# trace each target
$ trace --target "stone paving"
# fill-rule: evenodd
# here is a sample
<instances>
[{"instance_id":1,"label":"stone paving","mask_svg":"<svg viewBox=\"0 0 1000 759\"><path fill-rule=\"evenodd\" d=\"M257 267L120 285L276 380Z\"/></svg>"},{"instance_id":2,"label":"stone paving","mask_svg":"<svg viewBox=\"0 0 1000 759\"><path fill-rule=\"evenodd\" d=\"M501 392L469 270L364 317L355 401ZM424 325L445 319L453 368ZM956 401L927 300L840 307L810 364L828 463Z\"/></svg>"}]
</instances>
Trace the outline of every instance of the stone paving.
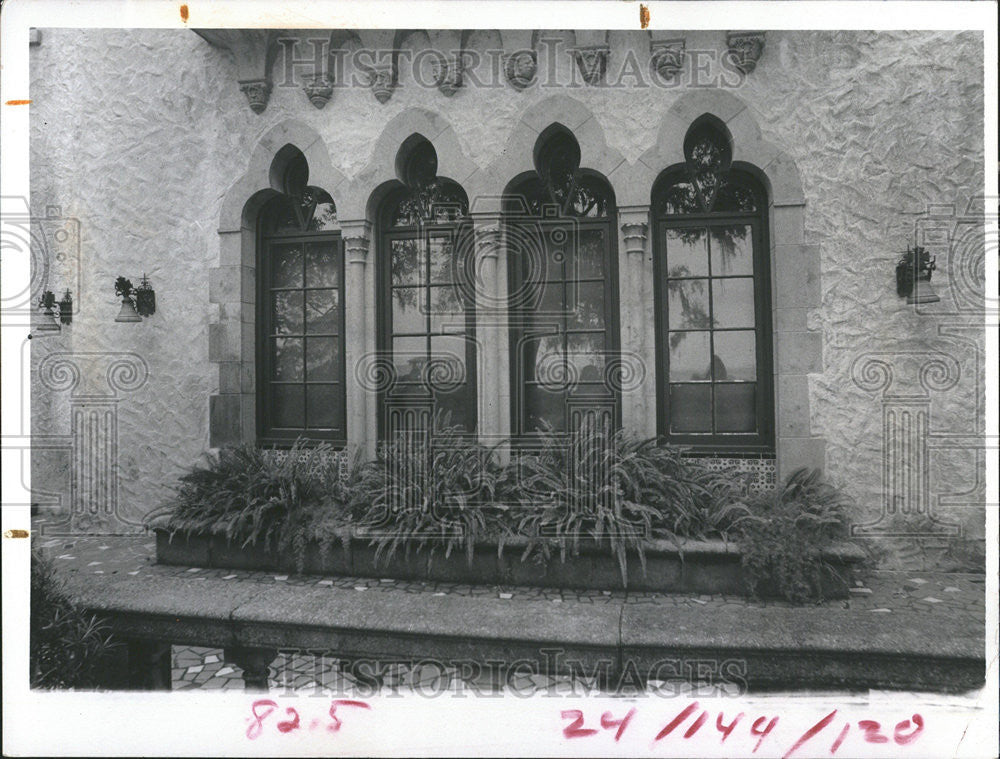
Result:
<instances>
[{"instance_id":1,"label":"stone paving","mask_svg":"<svg viewBox=\"0 0 1000 759\"><path fill-rule=\"evenodd\" d=\"M735 605L748 607L791 606L786 601L758 601L736 596L565 590L542 588L485 586L348 577L333 577L155 565L155 540L150 536L122 537L48 537L44 533L33 538L44 554L52 558L59 572L75 573L183 576L189 579L221 578L226 581L342 588L363 592L389 591L436 595L493 596L503 600L546 599L555 604L568 600L589 603L653 604L670 607L683 606ZM281 652L272 667L271 688L327 695L370 696L377 687L438 692L464 687L492 693L499 684L486 672L473 676L444 667L387 662L347 663L319 652ZM951 618L967 616L970 626L983 624L985 612L985 574L908 571L872 571L850 591L850 598L825 602L863 614L914 611ZM242 670L225 662L220 649L173 646L173 690L199 689L242 690ZM598 684L576 681L568 677L518 674L503 686L524 695L536 690L598 692ZM651 681L646 690L670 689L671 695L680 695L695 684ZM725 691L726 684L710 686Z\"/></svg>"}]
</instances>

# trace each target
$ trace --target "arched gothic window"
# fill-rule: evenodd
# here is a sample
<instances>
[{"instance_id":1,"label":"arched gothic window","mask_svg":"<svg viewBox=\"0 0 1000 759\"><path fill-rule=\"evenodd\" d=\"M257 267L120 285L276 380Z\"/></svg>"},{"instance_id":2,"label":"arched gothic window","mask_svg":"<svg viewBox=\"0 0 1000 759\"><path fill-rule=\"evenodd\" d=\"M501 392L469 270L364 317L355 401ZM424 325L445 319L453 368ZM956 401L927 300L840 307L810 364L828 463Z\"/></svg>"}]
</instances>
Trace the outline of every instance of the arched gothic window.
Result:
<instances>
[{"instance_id":1,"label":"arched gothic window","mask_svg":"<svg viewBox=\"0 0 1000 759\"><path fill-rule=\"evenodd\" d=\"M664 171L653 190L655 283L657 316L658 394L658 431L666 440L712 450L745 450L768 451L773 448L773 423L770 283L766 221L767 203L765 190L752 174L732 167L732 149L724 127L711 118L702 118L690 128L684 143L686 164Z\"/></svg>"},{"instance_id":2,"label":"arched gothic window","mask_svg":"<svg viewBox=\"0 0 1000 759\"><path fill-rule=\"evenodd\" d=\"M405 146L399 170L403 185L388 194L381 205L379 219L379 285L380 299L378 341L386 381L380 395L379 431L383 438L400 430L426 425L435 414L472 433L477 425L476 390L475 306L462 279L469 240L468 201L459 184L437 176L437 158L432 144L420 138Z\"/></svg>"},{"instance_id":3,"label":"arched gothic window","mask_svg":"<svg viewBox=\"0 0 1000 759\"><path fill-rule=\"evenodd\" d=\"M280 193L265 204L258 215L257 380L259 442L276 444L289 443L300 437L346 444L343 283L343 251L335 204L326 191L308 184L308 165L302 153L290 146L279 153L275 169Z\"/></svg>"},{"instance_id":4,"label":"arched gothic window","mask_svg":"<svg viewBox=\"0 0 1000 759\"><path fill-rule=\"evenodd\" d=\"M614 232L615 203L612 191L604 179L580 168L580 148L573 135L558 127L541 136L535 152L535 173L512 186L503 201L508 266L512 407L512 429L516 437L544 431L567 432L580 428L586 418L611 428L620 424L619 395L611 376L618 353L618 307L616 239Z\"/></svg>"}]
</instances>

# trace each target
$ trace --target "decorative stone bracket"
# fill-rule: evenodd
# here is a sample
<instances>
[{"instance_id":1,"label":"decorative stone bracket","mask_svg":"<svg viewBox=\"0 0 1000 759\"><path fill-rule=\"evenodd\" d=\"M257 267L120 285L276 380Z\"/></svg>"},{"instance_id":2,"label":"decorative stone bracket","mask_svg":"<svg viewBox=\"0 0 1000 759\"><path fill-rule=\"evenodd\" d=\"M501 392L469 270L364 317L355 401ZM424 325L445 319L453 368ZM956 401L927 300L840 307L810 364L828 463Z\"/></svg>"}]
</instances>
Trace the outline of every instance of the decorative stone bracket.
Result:
<instances>
[{"instance_id":1,"label":"decorative stone bracket","mask_svg":"<svg viewBox=\"0 0 1000 759\"><path fill-rule=\"evenodd\" d=\"M505 56L505 64L504 69L507 80L516 90L522 90L529 86L534 80L537 72L537 54L535 50L526 49L516 51Z\"/></svg>"},{"instance_id":2,"label":"decorative stone bracket","mask_svg":"<svg viewBox=\"0 0 1000 759\"><path fill-rule=\"evenodd\" d=\"M439 90L445 95L451 97L463 86L463 61L461 56L453 55L454 56L436 58L434 62L434 76Z\"/></svg>"},{"instance_id":3,"label":"decorative stone bracket","mask_svg":"<svg viewBox=\"0 0 1000 759\"><path fill-rule=\"evenodd\" d=\"M663 80L668 81L674 78L681 70L683 66L686 45L685 40L681 39L655 40L651 43L651 55L653 67Z\"/></svg>"},{"instance_id":4,"label":"decorative stone bracket","mask_svg":"<svg viewBox=\"0 0 1000 759\"><path fill-rule=\"evenodd\" d=\"M726 41L727 52L739 70L747 75L754 70L763 52L765 37L765 33L761 31L743 31L739 32L727 32Z\"/></svg>"},{"instance_id":5,"label":"decorative stone bracket","mask_svg":"<svg viewBox=\"0 0 1000 759\"><path fill-rule=\"evenodd\" d=\"M379 103L384 104L391 98L394 89L396 85L396 68L394 63L374 65L369 75L369 84L376 99Z\"/></svg>"},{"instance_id":6,"label":"decorative stone bracket","mask_svg":"<svg viewBox=\"0 0 1000 759\"><path fill-rule=\"evenodd\" d=\"M579 46L573 50L574 57L585 82L590 85L598 85L603 79L606 71L610 50L609 46L605 44L588 46Z\"/></svg>"},{"instance_id":7,"label":"decorative stone bracket","mask_svg":"<svg viewBox=\"0 0 1000 759\"><path fill-rule=\"evenodd\" d=\"M237 80L240 89L247 98L250 108L256 113L262 113L266 108L271 90L269 59L269 53L276 37L276 31L261 29L196 29L195 32L213 46L228 50L232 53L237 67Z\"/></svg>"}]
</instances>

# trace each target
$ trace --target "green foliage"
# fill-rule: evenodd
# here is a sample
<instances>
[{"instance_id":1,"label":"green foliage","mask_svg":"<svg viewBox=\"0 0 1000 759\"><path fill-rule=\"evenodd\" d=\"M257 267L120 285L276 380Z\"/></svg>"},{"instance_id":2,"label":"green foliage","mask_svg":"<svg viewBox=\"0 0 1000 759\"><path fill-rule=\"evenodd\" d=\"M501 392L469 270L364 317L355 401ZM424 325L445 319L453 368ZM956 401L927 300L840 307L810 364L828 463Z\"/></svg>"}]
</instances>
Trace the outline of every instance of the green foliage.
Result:
<instances>
[{"instance_id":1,"label":"green foliage","mask_svg":"<svg viewBox=\"0 0 1000 759\"><path fill-rule=\"evenodd\" d=\"M783 597L795 603L822 597L822 576L831 576L836 571L823 557L823 550L836 541L846 538L848 501L841 492L825 481L820 470L802 468L792 473L781 489L746 500L751 515L741 520L738 527L743 566L747 571L747 582L754 595L762 582L772 582Z\"/></svg>"},{"instance_id":2,"label":"green foliage","mask_svg":"<svg viewBox=\"0 0 1000 759\"><path fill-rule=\"evenodd\" d=\"M49 560L33 550L31 560L29 667L30 687L43 689L66 688L85 689L98 687L101 675L110 664L110 657L121 644L110 635L110 628L94 615L87 614L69 600Z\"/></svg>"},{"instance_id":3,"label":"green foliage","mask_svg":"<svg viewBox=\"0 0 1000 759\"><path fill-rule=\"evenodd\" d=\"M447 558L455 549L464 548L468 561L472 563L476 540L497 532L497 510L494 505L499 469L494 450L478 444L461 428L450 425L448 416L437 415L430 436L400 434L380 446L375 460L363 466L352 488L351 512L376 549L376 561L388 563L401 547L408 556L411 548L419 552L426 548L432 557L440 548Z\"/></svg>"},{"instance_id":4,"label":"green foliage","mask_svg":"<svg viewBox=\"0 0 1000 759\"><path fill-rule=\"evenodd\" d=\"M220 534L244 547L259 544L274 552L294 554L299 571L303 568L306 545L313 539L325 545L341 537L349 521L348 502L359 471L356 461L349 477L342 481L330 446L324 444L311 447L297 441L283 456L249 445L223 449L209 459L207 465L194 468L182 477L176 496L168 506L170 517L167 527L173 532Z\"/></svg>"},{"instance_id":5,"label":"green foliage","mask_svg":"<svg viewBox=\"0 0 1000 759\"><path fill-rule=\"evenodd\" d=\"M617 560L623 581L627 585L627 558L629 551L636 553L645 572L644 544L653 535L669 537L702 537L710 530L728 526L727 496L734 495L737 487L731 476L709 470L695 460L683 458L680 448L657 444L656 439L640 440L622 430L612 431L596 425L587 425L570 435L541 434L530 450L516 451L501 480L501 499L514 505L510 517L511 534L529 538L521 560L538 551L542 560L549 560L552 550L557 547L563 562L569 549L577 556L582 538L607 547Z\"/></svg>"}]
</instances>

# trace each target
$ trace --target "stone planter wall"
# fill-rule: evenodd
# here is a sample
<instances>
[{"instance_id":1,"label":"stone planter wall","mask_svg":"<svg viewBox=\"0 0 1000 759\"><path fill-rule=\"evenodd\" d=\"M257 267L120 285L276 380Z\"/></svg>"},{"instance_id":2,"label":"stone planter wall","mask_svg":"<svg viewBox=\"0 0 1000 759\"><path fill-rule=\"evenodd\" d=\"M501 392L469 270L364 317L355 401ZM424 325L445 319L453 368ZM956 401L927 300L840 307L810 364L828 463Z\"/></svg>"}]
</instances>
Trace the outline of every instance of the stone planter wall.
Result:
<instances>
[{"instance_id":1,"label":"stone planter wall","mask_svg":"<svg viewBox=\"0 0 1000 759\"><path fill-rule=\"evenodd\" d=\"M463 550L445 558L440 550L431 557L426 550L406 556L400 549L389 561L375 562L375 549L368 538L351 537L349 552L338 542L324 554L316 543L307 547L303 571L308 574L386 578L413 581L466 583L478 585L525 586L575 589L625 590L618 563L606 548L581 544L579 556L567 555L564 563L556 551L550 560L542 564L533 557L521 562L525 541L511 541L499 557L495 543L477 545L470 565ZM737 546L721 541L687 541L680 550L667 540L651 540L646 550L646 573L642 569L637 553L628 553L628 591L746 595L748 591ZM157 526L157 561L162 564L244 570L296 572L294 557L270 553L261 546L241 547L218 535L171 533ZM834 569L822 578L824 598L846 597L853 582L855 568L864 554L854 545L844 544L828 551L826 557ZM777 588L761 584L757 590L762 597L777 596Z\"/></svg>"}]
</instances>

